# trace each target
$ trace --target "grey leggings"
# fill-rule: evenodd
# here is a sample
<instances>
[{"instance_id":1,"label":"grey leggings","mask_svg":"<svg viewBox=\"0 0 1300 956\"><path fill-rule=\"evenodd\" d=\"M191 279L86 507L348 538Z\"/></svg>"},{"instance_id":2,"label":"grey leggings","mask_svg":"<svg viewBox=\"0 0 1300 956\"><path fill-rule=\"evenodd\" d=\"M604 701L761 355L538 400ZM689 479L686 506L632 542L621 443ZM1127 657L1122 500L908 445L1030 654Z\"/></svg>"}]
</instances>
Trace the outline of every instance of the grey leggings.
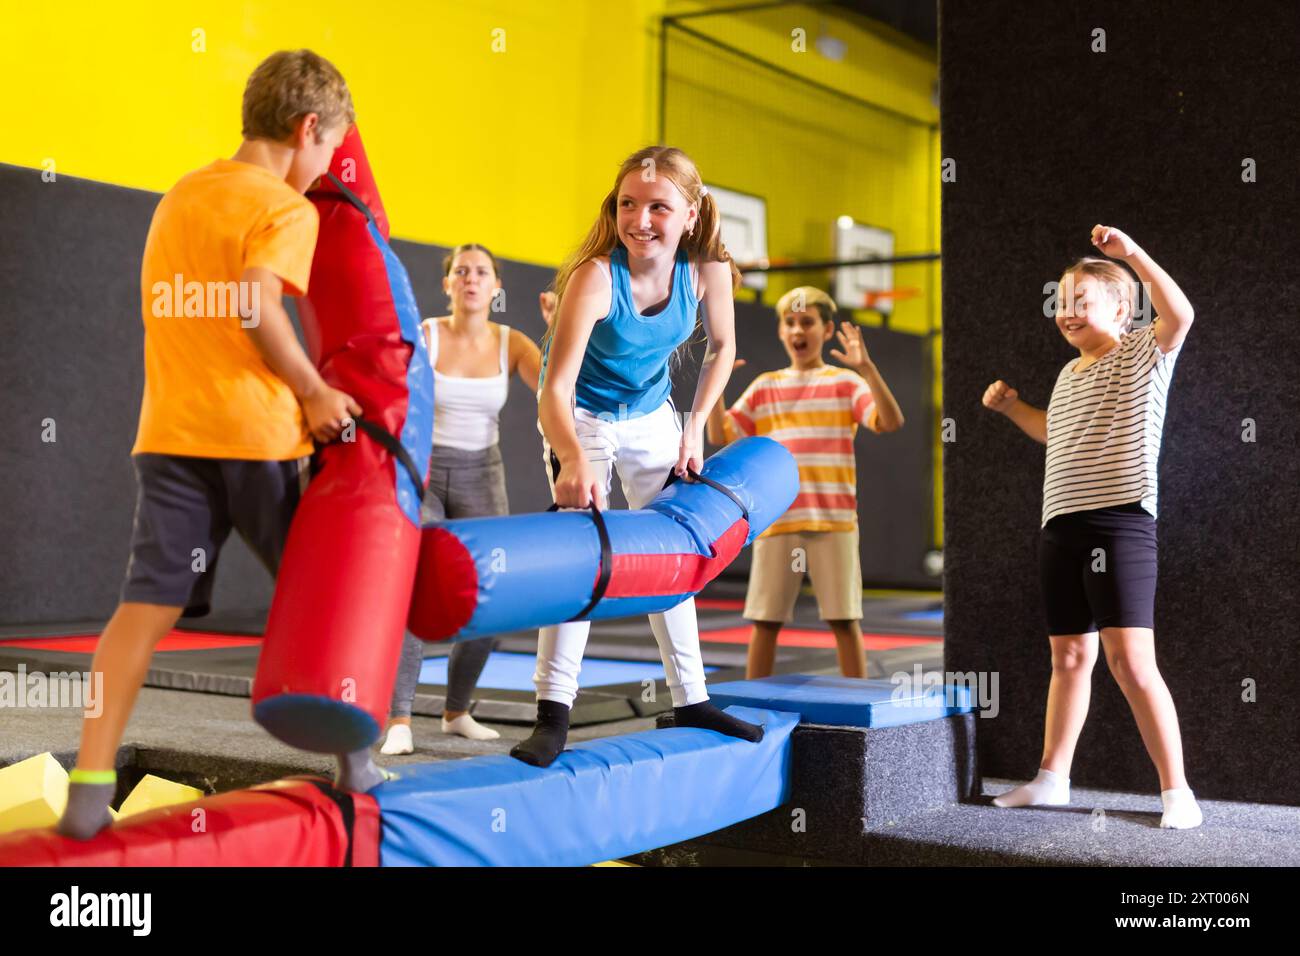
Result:
<instances>
[{"instance_id":1,"label":"grey leggings","mask_svg":"<svg viewBox=\"0 0 1300 956\"><path fill-rule=\"evenodd\" d=\"M474 451L435 445L432 452L427 493L420 518L424 524L440 520L503 515L508 513L504 470L498 445ZM450 654L445 711L468 711L471 697L484 666L496 642L492 637L454 644ZM404 639L390 711L390 717L409 717L427 644L408 632Z\"/></svg>"}]
</instances>

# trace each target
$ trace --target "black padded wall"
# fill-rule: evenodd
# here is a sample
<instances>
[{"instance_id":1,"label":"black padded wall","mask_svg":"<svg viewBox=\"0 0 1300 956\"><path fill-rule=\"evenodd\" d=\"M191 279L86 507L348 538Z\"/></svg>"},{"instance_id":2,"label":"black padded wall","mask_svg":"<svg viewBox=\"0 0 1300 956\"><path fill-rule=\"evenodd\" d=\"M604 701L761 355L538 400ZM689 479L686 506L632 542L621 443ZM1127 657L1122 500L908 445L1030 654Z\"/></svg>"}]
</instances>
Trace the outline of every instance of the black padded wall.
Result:
<instances>
[{"instance_id":1,"label":"black padded wall","mask_svg":"<svg viewBox=\"0 0 1300 956\"><path fill-rule=\"evenodd\" d=\"M135 498L135 480L130 458L143 382L139 286L140 257L157 194L62 176L52 183L42 182L39 171L0 164L0 331L0 387L10 428L0 458L0 627L103 620L113 611L125 567ZM928 386L921 339L867 330L867 341L910 418L909 432L859 441L861 473L881 483L879 495L863 495L864 559L877 583L925 583L919 567L929 537L928 453L920 425ZM515 378L501 424L512 511L540 511L550 503L532 394ZM236 536L222 552L211 618L258 625L270 602L273 582ZM506 309L493 317L539 340L544 330L536 297L553 279L553 269L501 259ZM768 310L739 304L743 353L751 359L727 391L733 398L756 371L783 364ZM441 259L447 249L399 240L393 245L406 264L423 314L444 314L448 303L441 289ZM676 397L680 407L690 407L699 351L678 376ZM53 420L53 442L42 441L46 419ZM882 501L907 501L903 509L883 508ZM747 562L729 572L744 575Z\"/></svg>"},{"instance_id":2,"label":"black padded wall","mask_svg":"<svg viewBox=\"0 0 1300 956\"><path fill-rule=\"evenodd\" d=\"M1158 662L1178 708L1189 783L1202 796L1299 804L1300 666L1295 623L1300 517L1297 416L1300 411L1297 219L1296 37L1300 35L1300 9L1292 1L1038 4L994 0L941 5L942 157L955 162L956 181L943 183L944 415L955 423L957 439L944 447L947 670L998 673L1000 715L979 721L983 773L1026 780L1039 766L1050 664L1036 562L1045 450L980 403L987 384L1005 378L1032 404L1045 408L1056 375L1073 354L1043 312L1043 289L1073 258L1090 253L1088 230L1098 222L1125 229L1182 285L1198 315L1173 374L1159 474L1159 580L1155 630ZM1092 707L1072 768L1075 783L1154 792L1160 787L1126 704L1102 660L1094 673ZM1094 29L1105 30L1106 52L1093 52ZM1258 181L1242 182L1246 159L1254 160ZM1243 441L1249 420L1257 440Z\"/></svg>"}]
</instances>

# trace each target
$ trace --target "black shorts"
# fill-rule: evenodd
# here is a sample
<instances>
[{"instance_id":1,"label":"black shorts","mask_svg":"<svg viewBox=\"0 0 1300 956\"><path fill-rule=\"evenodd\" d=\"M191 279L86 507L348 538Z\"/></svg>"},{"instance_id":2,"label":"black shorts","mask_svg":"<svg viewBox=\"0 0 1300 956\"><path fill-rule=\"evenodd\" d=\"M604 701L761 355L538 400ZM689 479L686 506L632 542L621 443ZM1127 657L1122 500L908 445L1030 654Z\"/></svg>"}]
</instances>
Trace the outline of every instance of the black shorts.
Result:
<instances>
[{"instance_id":1,"label":"black shorts","mask_svg":"<svg viewBox=\"0 0 1300 956\"><path fill-rule=\"evenodd\" d=\"M120 600L183 607L185 617L203 616L209 612L215 571L221 549L233 527L274 577L278 570L290 523L308 479L308 459L260 461L190 457L147 453L133 455L139 488L132 533L131 552Z\"/></svg>"},{"instance_id":2,"label":"black shorts","mask_svg":"<svg viewBox=\"0 0 1300 956\"><path fill-rule=\"evenodd\" d=\"M1041 582L1048 633L1054 636L1087 633L1108 627L1129 627L1154 628L1154 603L1157 579L1157 544L1156 519L1136 502L1129 504L1059 515L1051 519L1041 531L1039 549Z\"/></svg>"}]
</instances>

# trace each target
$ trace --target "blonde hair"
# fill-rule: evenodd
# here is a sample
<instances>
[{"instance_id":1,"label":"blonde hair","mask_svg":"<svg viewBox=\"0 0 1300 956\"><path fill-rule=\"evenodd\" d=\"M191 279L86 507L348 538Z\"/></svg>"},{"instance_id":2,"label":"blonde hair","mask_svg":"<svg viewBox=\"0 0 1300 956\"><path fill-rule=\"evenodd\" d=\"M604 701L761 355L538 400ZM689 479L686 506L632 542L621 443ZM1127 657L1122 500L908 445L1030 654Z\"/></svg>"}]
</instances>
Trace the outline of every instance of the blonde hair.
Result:
<instances>
[{"instance_id":1,"label":"blonde hair","mask_svg":"<svg viewBox=\"0 0 1300 956\"><path fill-rule=\"evenodd\" d=\"M556 295L555 315L558 316L566 289L574 273L586 262L609 254L621 244L617 230L617 207L619 190L624 179L628 174L649 168L652 176L663 175L673 183L692 206L697 206L699 213L693 232L682 234L678 248L684 248L690 262L724 261L729 263L732 275L733 292L740 286L741 275L721 239L721 217L714 200L707 192L695 165L681 149L665 146L646 146L627 157L620 166L611 189L602 201L599 214L584 241L559 269L553 284ZM541 347L547 349L555 326L553 322L543 337Z\"/></svg>"},{"instance_id":2,"label":"blonde hair","mask_svg":"<svg viewBox=\"0 0 1300 956\"><path fill-rule=\"evenodd\" d=\"M315 112L320 117L315 137L318 143L323 141L323 132L341 125L348 127L356 120L351 97L342 75L329 61L307 49L276 52L262 61L249 77L244 91L242 110L242 133L245 138L263 138L281 142L291 136L302 117Z\"/></svg>"},{"instance_id":3,"label":"blonde hair","mask_svg":"<svg viewBox=\"0 0 1300 956\"><path fill-rule=\"evenodd\" d=\"M1084 275L1096 278L1105 283L1116 296L1127 308L1120 330L1121 336L1131 331L1137 303L1137 281L1129 271L1112 260L1095 257L1086 257L1078 260L1066 269L1062 274L1062 283L1069 275Z\"/></svg>"},{"instance_id":4,"label":"blonde hair","mask_svg":"<svg viewBox=\"0 0 1300 956\"><path fill-rule=\"evenodd\" d=\"M837 313L837 308L832 298L825 291L809 286L801 286L790 290L780 297L775 308L778 319L782 319L796 302L804 306L800 311L807 312L809 306L816 307L818 313L824 323L832 323Z\"/></svg>"}]
</instances>

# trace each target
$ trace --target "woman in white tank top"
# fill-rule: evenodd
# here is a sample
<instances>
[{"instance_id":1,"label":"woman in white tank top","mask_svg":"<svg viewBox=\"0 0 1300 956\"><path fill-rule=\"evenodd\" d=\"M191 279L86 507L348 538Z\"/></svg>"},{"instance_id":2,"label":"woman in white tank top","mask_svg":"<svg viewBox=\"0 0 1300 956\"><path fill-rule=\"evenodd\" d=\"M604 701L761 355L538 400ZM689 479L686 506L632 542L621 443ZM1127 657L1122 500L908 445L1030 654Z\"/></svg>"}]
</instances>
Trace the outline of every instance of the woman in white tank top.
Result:
<instances>
[{"instance_id":1,"label":"woman in white tank top","mask_svg":"<svg viewBox=\"0 0 1300 956\"><path fill-rule=\"evenodd\" d=\"M434 434L427 492L421 517L423 522L507 514L508 510L503 466L498 444L500 412L507 399L510 375L517 374L534 395L538 385L540 350L526 335L488 319L501 286L494 256L481 245L460 245L444 259L443 289L452 301L451 315L424 320L434 374ZM470 697L495 642L492 638L454 644L449 657L446 700L441 729L473 739L498 738L497 732L478 724L469 713ZM424 657L425 643L408 633L405 638L390 713L390 723L382 752L390 754L412 753L411 709ZM551 300L542 297L543 316L549 321Z\"/></svg>"}]
</instances>

